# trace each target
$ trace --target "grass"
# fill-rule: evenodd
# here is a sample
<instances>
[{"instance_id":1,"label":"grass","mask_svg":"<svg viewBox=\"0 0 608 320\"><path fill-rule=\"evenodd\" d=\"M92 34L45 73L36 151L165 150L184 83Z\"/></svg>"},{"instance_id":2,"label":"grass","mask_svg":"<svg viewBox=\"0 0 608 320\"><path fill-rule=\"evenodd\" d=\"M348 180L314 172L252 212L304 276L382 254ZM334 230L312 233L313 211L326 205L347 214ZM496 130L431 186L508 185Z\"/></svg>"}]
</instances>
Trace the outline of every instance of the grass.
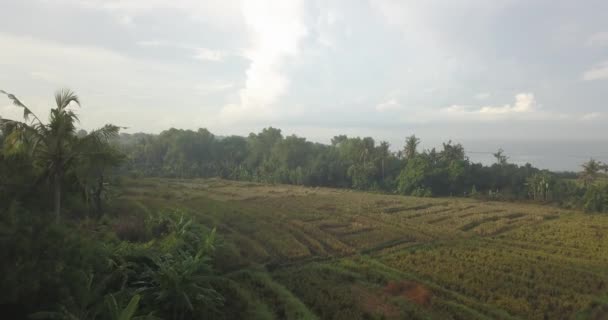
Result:
<instances>
[{"instance_id":1,"label":"grass","mask_svg":"<svg viewBox=\"0 0 608 320\"><path fill-rule=\"evenodd\" d=\"M482 201L460 198L421 198L376 194L345 190L236 182L220 180L139 179L125 181L122 196L115 205L143 214L175 207L185 209L206 226L217 228L222 239L220 253L216 260L217 268L229 274L234 286L234 295L244 302L239 317L266 319L398 319L405 318L443 319L538 319L608 317L603 304L608 293L608 216L588 214L538 205ZM414 292L388 293L387 287L392 285L424 292L424 304Z\"/></svg>"}]
</instances>

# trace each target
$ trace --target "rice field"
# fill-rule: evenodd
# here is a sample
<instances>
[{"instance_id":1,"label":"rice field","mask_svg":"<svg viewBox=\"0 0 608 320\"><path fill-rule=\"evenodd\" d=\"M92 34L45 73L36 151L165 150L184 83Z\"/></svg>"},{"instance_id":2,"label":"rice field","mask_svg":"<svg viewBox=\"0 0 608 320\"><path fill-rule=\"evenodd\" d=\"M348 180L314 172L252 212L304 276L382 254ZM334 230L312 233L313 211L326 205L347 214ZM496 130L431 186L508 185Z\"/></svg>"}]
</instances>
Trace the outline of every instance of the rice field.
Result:
<instances>
[{"instance_id":1,"label":"rice field","mask_svg":"<svg viewBox=\"0 0 608 320\"><path fill-rule=\"evenodd\" d=\"M407 318L442 319L608 319L608 216L587 214L541 205L499 202L485 202L462 198L420 198L359 192L349 190L261 184L210 179L202 180L141 179L124 181L117 203L133 211L161 211L165 208L182 208L210 227L216 227L222 239L217 259L218 269L229 274L240 297L248 302L239 316L264 319L400 319Z\"/></svg>"}]
</instances>

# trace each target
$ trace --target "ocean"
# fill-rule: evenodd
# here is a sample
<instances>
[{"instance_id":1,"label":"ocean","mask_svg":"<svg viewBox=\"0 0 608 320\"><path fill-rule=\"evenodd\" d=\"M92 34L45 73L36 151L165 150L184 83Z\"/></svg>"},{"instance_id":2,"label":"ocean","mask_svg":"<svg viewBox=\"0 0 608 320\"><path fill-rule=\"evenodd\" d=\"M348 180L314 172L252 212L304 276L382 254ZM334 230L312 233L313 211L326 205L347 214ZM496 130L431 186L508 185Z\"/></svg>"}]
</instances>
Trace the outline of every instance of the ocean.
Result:
<instances>
[{"instance_id":1,"label":"ocean","mask_svg":"<svg viewBox=\"0 0 608 320\"><path fill-rule=\"evenodd\" d=\"M558 140L536 141L513 141L503 140L499 141L495 140L488 141L480 140L459 141L464 147L467 155L472 162L480 162L487 165L495 162L495 157L491 154L496 152L499 148L503 149L505 154L509 157L509 162L521 165L529 163L538 168L556 171L580 171L582 164L592 158L599 161L608 162L608 140L602 141L574 141ZM440 150L441 146L436 148Z\"/></svg>"}]
</instances>

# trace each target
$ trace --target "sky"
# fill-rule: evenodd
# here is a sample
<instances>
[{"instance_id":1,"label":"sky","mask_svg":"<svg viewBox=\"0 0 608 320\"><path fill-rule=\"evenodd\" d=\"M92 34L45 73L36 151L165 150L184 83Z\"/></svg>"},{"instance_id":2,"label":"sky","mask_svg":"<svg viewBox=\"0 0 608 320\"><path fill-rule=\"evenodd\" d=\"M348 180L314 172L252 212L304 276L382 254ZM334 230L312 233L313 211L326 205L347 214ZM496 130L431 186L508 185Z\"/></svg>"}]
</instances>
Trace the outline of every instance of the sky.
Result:
<instances>
[{"instance_id":1,"label":"sky","mask_svg":"<svg viewBox=\"0 0 608 320\"><path fill-rule=\"evenodd\" d=\"M13 93L39 114L46 115L52 104L54 90L68 86L81 97L80 121L85 130L111 123L127 127L126 132L159 132L172 127L188 129L207 128L217 135L244 135L268 126L280 127L285 134L296 134L318 142L329 142L334 135L369 136L390 142L394 149L402 147L404 138L414 133L429 147L451 139L475 150L491 151L515 141L525 142L527 147L504 148L509 153L545 157L553 153L531 154L549 141L558 150L583 142L590 147L580 153L602 159L608 136L608 25L608 1L522 0L424 0L327 0L248 0L1 0L0 21L0 88ZM0 117L19 118L20 112L6 99L0 101ZM571 167L563 163L544 165L551 168ZM572 153L564 150L550 157Z\"/></svg>"}]
</instances>

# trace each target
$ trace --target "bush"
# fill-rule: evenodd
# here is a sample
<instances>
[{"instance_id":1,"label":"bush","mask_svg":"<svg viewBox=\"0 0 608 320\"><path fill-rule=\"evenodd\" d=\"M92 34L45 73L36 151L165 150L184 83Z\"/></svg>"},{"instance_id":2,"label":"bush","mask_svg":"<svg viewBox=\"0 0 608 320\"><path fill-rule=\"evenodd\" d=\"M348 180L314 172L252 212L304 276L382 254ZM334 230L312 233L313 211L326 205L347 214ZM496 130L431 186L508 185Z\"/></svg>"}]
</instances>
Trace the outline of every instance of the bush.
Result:
<instances>
[{"instance_id":1,"label":"bush","mask_svg":"<svg viewBox=\"0 0 608 320\"><path fill-rule=\"evenodd\" d=\"M583 208L588 212L602 212L600 213L608 212L608 186L604 185L605 186L592 186L588 187L583 197Z\"/></svg>"},{"instance_id":2,"label":"bush","mask_svg":"<svg viewBox=\"0 0 608 320\"><path fill-rule=\"evenodd\" d=\"M51 217L47 214L35 214L20 208L15 208L15 215L17 219L10 221L4 220L0 222L0 292L0 304L19 311L23 317L32 312L42 310L50 310L61 304L71 305L75 297L81 297L82 288L86 287L88 281L87 274L104 274L107 270L107 250L101 243L92 238L90 233L80 231L74 226L51 223Z\"/></svg>"},{"instance_id":3,"label":"bush","mask_svg":"<svg viewBox=\"0 0 608 320\"><path fill-rule=\"evenodd\" d=\"M410 195L412 196L421 197L430 197L432 196L432 192L430 189L426 188L420 188L420 187L413 190Z\"/></svg>"}]
</instances>

